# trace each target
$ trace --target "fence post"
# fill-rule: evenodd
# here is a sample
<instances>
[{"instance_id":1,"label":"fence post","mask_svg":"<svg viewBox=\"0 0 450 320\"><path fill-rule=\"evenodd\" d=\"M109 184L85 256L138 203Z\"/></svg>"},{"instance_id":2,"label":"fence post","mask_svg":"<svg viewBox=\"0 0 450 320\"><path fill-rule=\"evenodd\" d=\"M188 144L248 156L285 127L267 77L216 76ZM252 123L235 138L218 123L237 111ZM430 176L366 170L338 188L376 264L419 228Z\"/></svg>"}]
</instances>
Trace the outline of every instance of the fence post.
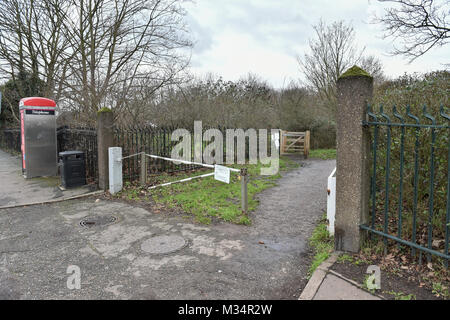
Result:
<instances>
[{"instance_id":1,"label":"fence post","mask_svg":"<svg viewBox=\"0 0 450 320\"><path fill-rule=\"evenodd\" d=\"M141 164L140 173L140 182L141 186L145 186L147 182L147 157L144 151L141 153L141 157L140 166Z\"/></svg>"},{"instance_id":2,"label":"fence post","mask_svg":"<svg viewBox=\"0 0 450 320\"><path fill-rule=\"evenodd\" d=\"M98 159L98 172L99 188L106 191L109 185L108 160L108 148L113 146L113 142L114 138L113 133L113 115L111 109L107 108L102 108L97 114L97 137Z\"/></svg>"},{"instance_id":3,"label":"fence post","mask_svg":"<svg viewBox=\"0 0 450 320\"><path fill-rule=\"evenodd\" d=\"M304 152L305 158L307 158L309 157L310 147L310 131L308 130L307 129L305 133L304 148Z\"/></svg>"},{"instance_id":4,"label":"fence post","mask_svg":"<svg viewBox=\"0 0 450 320\"><path fill-rule=\"evenodd\" d=\"M336 183L335 250L358 252L364 235L359 225L367 222L369 217L370 171L369 167L370 149L370 136L368 127L363 127L362 122L365 118L367 105L371 100L373 92L373 78L366 72L355 65L345 72L337 81L337 93L338 101L336 117L337 121L337 148Z\"/></svg>"},{"instance_id":5,"label":"fence post","mask_svg":"<svg viewBox=\"0 0 450 320\"><path fill-rule=\"evenodd\" d=\"M285 152L285 141L284 132L285 132L284 130L280 130L280 155L283 155Z\"/></svg>"},{"instance_id":6,"label":"fence post","mask_svg":"<svg viewBox=\"0 0 450 320\"><path fill-rule=\"evenodd\" d=\"M248 178L247 170L246 168L242 168L240 173L241 179L241 201L242 211L245 215L248 211L248 186L247 188Z\"/></svg>"},{"instance_id":7,"label":"fence post","mask_svg":"<svg viewBox=\"0 0 450 320\"><path fill-rule=\"evenodd\" d=\"M123 187L122 166L122 148L118 147L110 147L109 150L109 193L114 194L121 191Z\"/></svg>"}]
</instances>

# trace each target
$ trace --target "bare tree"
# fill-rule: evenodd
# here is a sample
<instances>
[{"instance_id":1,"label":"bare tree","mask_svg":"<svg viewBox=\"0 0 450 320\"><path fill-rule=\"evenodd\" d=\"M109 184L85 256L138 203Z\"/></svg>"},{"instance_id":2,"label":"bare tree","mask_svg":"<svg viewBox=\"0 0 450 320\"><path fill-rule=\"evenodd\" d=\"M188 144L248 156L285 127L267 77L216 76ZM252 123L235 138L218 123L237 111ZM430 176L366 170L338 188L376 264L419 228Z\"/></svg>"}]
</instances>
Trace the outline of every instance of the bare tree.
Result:
<instances>
[{"instance_id":1,"label":"bare tree","mask_svg":"<svg viewBox=\"0 0 450 320\"><path fill-rule=\"evenodd\" d=\"M182 0L1 0L0 5L0 69L3 80L13 79L17 85L21 83L15 79L28 78L27 84L34 84L29 78L46 82L43 91L30 91L55 99L62 106L84 116L85 121L94 119L93 114L100 108L106 106L118 109L125 107L129 93L150 84L153 90L182 81L181 71L187 66L189 53L186 49L191 46L183 19L186 12L181 5Z\"/></svg>"},{"instance_id":2,"label":"bare tree","mask_svg":"<svg viewBox=\"0 0 450 320\"><path fill-rule=\"evenodd\" d=\"M309 85L325 100L331 109L334 109L336 102L336 83L338 78L345 70L354 65L363 62L366 66L375 67L371 72L375 71L379 74L378 66L381 70L381 62L374 57L363 58L364 48L358 49L354 42L355 38L355 33L351 24L347 24L343 21L337 21L328 26L321 20L314 28L316 37L309 41L310 53L305 53L303 57L298 57L298 61Z\"/></svg>"},{"instance_id":3,"label":"bare tree","mask_svg":"<svg viewBox=\"0 0 450 320\"><path fill-rule=\"evenodd\" d=\"M61 14L69 9L68 0L1 0L0 5L0 80L7 80L12 81L9 88L14 88L15 93L10 92L6 97L16 97L4 100L9 106L13 118L17 120L17 97L28 95L43 95L58 100L63 90L63 80L68 61L64 56L69 42L64 38L62 21L60 19Z\"/></svg>"},{"instance_id":4,"label":"bare tree","mask_svg":"<svg viewBox=\"0 0 450 320\"><path fill-rule=\"evenodd\" d=\"M360 59L359 64L360 67L364 70L368 72L373 77L376 84L379 84L386 80L386 77L384 73L384 69L382 64L380 60L374 56L372 55L368 55L370 56L364 56Z\"/></svg>"},{"instance_id":5,"label":"bare tree","mask_svg":"<svg viewBox=\"0 0 450 320\"><path fill-rule=\"evenodd\" d=\"M394 47L393 55L403 55L409 58L409 63L426 53L434 47L439 47L447 44L450 36L450 0L378 0L381 2L388 2L393 4L393 7L386 9L384 14L381 18L375 17L374 22L384 25L385 37L392 37L395 39L401 39L401 44L400 48Z\"/></svg>"},{"instance_id":6,"label":"bare tree","mask_svg":"<svg viewBox=\"0 0 450 320\"><path fill-rule=\"evenodd\" d=\"M64 56L69 42L64 38L63 29L63 24L60 18L63 13L69 10L68 0L2 0L0 4L0 49L0 67L3 79L16 79L22 77L26 73L30 74L35 78L45 82L44 95L57 99L62 90L60 79L65 77L63 75L67 62Z\"/></svg>"},{"instance_id":7,"label":"bare tree","mask_svg":"<svg viewBox=\"0 0 450 320\"><path fill-rule=\"evenodd\" d=\"M127 97L135 87L146 83L158 87L177 82L179 73L188 65L188 60L181 50L192 45L187 38L185 26L182 19L185 13L178 0L73 0L73 9L65 19L67 36L71 43L70 49L74 52L69 68L70 75L67 79L70 99L82 107L81 111L89 117L100 108L106 106L119 110L124 107Z\"/></svg>"}]
</instances>

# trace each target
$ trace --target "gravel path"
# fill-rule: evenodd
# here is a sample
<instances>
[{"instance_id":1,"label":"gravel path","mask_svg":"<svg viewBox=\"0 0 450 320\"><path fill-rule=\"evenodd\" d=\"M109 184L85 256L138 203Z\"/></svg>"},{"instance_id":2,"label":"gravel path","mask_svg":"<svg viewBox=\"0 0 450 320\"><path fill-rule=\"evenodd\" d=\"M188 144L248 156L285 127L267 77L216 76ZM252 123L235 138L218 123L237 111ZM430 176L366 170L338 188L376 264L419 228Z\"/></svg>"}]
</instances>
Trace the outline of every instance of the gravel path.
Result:
<instances>
[{"instance_id":1,"label":"gravel path","mask_svg":"<svg viewBox=\"0 0 450 320\"><path fill-rule=\"evenodd\" d=\"M335 160L314 160L300 161L302 166L298 169L285 173L277 186L264 191L259 195L260 205L252 218L253 222L250 234L261 239L268 247L289 256L289 274L286 274L284 285L278 287L274 286L268 292L269 298L280 299L299 296L299 288L303 288L306 284L306 276L311 262L308 250L308 240L317 222L326 211L326 196L327 178L335 166Z\"/></svg>"}]
</instances>

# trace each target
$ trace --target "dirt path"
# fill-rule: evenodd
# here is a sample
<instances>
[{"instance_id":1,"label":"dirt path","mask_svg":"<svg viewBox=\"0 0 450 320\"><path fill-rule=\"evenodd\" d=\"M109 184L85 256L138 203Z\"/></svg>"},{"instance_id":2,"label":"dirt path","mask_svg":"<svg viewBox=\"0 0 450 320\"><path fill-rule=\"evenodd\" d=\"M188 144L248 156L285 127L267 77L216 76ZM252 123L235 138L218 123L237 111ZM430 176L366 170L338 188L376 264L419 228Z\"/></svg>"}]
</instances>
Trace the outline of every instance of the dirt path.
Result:
<instances>
[{"instance_id":1,"label":"dirt path","mask_svg":"<svg viewBox=\"0 0 450 320\"><path fill-rule=\"evenodd\" d=\"M279 180L279 186L266 190L259 195L260 203L259 209L252 215L253 225L249 227L222 223L205 226L192 223L181 215L167 215L116 201L89 199L68 201L55 204L0 210L0 299L53 299L57 298L70 299L297 299L305 283L309 262L307 240L326 206L326 178L334 167L334 161L307 160L302 167L287 173ZM68 290L67 285L67 269L69 265L79 266L81 273L81 290ZM80 226L80 221L87 218L99 217L104 218L111 215L118 219L115 223L85 227Z\"/></svg>"},{"instance_id":2,"label":"dirt path","mask_svg":"<svg viewBox=\"0 0 450 320\"><path fill-rule=\"evenodd\" d=\"M266 292L270 298L277 299L296 297L299 293L299 287L303 288L306 284L306 277L310 263L310 258L308 254L308 240L317 222L326 210L326 194L327 178L335 166L335 160L306 160L301 162L302 166L298 169L285 173L277 186L264 191L258 196L260 203L258 210L254 213L252 218L254 222L250 233L253 237L261 239L267 247L282 255L287 255L291 258L286 263L290 273L286 275L284 285L278 287L274 286Z\"/></svg>"}]
</instances>

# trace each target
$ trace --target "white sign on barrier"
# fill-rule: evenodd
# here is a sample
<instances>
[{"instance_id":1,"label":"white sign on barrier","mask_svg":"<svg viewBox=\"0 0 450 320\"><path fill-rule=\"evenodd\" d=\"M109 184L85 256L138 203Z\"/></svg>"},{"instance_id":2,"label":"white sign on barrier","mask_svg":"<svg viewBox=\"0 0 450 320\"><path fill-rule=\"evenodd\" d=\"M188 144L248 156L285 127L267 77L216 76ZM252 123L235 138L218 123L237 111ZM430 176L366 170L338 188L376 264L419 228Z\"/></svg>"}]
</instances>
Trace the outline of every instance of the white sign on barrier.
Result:
<instances>
[{"instance_id":1,"label":"white sign on barrier","mask_svg":"<svg viewBox=\"0 0 450 320\"><path fill-rule=\"evenodd\" d=\"M223 166L219 165L215 165L214 176L215 180L218 180L226 183L229 184L230 180L230 168Z\"/></svg>"}]
</instances>

